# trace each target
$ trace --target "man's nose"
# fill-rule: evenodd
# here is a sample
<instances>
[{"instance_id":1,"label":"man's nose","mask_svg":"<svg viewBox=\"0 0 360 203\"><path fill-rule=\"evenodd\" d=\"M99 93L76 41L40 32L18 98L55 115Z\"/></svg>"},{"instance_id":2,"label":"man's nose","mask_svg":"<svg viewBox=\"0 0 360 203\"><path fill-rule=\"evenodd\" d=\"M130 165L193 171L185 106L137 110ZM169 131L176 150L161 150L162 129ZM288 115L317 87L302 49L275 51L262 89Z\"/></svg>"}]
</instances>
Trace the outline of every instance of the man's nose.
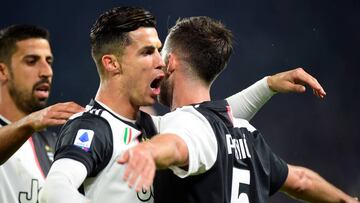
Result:
<instances>
[{"instance_id":1,"label":"man's nose","mask_svg":"<svg viewBox=\"0 0 360 203\"><path fill-rule=\"evenodd\" d=\"M53 72L51 64L50 64L46 61L45 61L41 63L40 71L39 73L40 77L45 77L49 78L50 76L50 79L53 75Z\"/></svg>"}]
</instances>

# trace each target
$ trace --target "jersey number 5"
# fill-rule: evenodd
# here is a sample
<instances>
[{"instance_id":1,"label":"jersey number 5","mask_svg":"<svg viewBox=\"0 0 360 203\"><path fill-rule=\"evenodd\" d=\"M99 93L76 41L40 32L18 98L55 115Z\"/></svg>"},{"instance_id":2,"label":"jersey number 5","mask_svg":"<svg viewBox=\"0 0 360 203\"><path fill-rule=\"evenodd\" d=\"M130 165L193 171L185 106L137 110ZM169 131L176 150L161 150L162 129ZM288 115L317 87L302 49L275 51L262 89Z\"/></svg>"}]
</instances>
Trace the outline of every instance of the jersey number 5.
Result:
<instances>
[{"instance_id":1,"label":"jersey number 5","mask_svg":"<svg viewBox=\"0 0 360 203\"><path fill-rule=\"evenodd\" d=\"M250 171L248 170L233 168L232 186L231 197L231 203L249 203L248 193L247 195L244 191L240 191L240 185L243 184L250 185Z\"/></svg>"}]
</instances>

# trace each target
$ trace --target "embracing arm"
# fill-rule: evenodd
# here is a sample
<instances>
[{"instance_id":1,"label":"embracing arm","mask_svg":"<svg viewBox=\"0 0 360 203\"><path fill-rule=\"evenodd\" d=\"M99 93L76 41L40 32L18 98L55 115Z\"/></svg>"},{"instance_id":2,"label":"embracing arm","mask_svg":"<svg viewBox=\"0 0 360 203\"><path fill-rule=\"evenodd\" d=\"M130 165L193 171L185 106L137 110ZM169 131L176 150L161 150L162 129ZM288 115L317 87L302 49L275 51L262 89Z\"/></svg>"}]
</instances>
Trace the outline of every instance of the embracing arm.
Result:
<instances>
[{"instance_id":1,"label":"embracing arm","mask_svg":"<svg viewBox=\"0 0 360 203\"><path fill-rule=\"evenodd\" d=\"M71 115L78 112L83 110L83 108L77 104L73 102L69 102L65 103L60 103L50 106L46 108L32 113L16 122L10 124L6 126L0 128L0 165L4 163L7 159L13 155L34 132L39 131L47 127L52 126L64 124Z\"/></svg>"},{"instance_id":2,"label":"embracing arm","mask_svg":"<svg viewBox=\"0 0 360 203\"><path fill-rule=\"evenodd\" d=\"M306 72L301 68L297 68L292 70L283 72L270 76L266 77L252 85L246 89L227 98L227 100L231 107L235 117L242 118L248 120L250 120L257 112L276 92L284 93L293 92L297 93L301 93L305 92L305 84L312 88L315 95L321 98L323 98L326 94L324 90L315 78Z\"/></svg>"},{"instance_id":3,"label":"embracing arm","mask_svg":"<svg viewBox=\"0 0 360 203\"><path fill-rule=\"evenodd\" d=\"M272 91L269 87L267 81L267 76L242 91L231 96L226 99L231 107L234 117L242 118L246 120L250 120L262 107L276 92Z\"/></svg>"},{"instance_id":4,"label":"embracing arm","mask_svg":"<svg viewBox=\"0 0 360 203\"><path fill-rule=\"evenodd\" d=\"M78 189L85 179L87 175L87 171L85 166L80 162L72 159L65 158L55 161L52 165L44 185L39 195L39 203L59 203L63 202L72 203L87 203L91 201L87 199L82 195L78 191Z\"/></svg>"},{"instance_id":5,"label":"embracing arm","mask_svg":"<svg viewBox=\"0 0 360 203\"><path fill-rule=\"evenodd\" d=\"M134 186L136 191L141 191L142 188L148 188L152 184L155 174L156 168L162 169L167 168L170 166L187 166L189 161L188 154L189 154L187 146L183 139L178 136L174 134L162 134L154 136L150 141L143 142L132 148L128 150L118 159L118 163L123 164L128 163L126 170L124 174L124 181L127 181L130 186ZM135 184L139 176L142 178L138 180L137 185Z\"/></svg>"},{"instance_id":6,"label":"embracing arm","mask_svg":"<svg viewBox=\"0 0 360 203\"><path fill-rule=\"evenodd\" d=\"M303 167L288 165L288 176L284 184L281 189L281 191L286 193L291 196L296 198L311 202L324 202L335 203L350 202L357 203L358 201L345 193L328 182L317 173L309 169Z\"/></svg>"},{"instance_id":7,"label":"embracing arm","mask_svg":"<svg viewBox=\"0 0 360 203\"><path fill-rule=\"evenodd\" d=\"M132 187L136 181L135 178L140 177L138 183L135 187L138 191L142 187L151 185L156 168L170 168L177 176L182 178L196 174L200 174L212 167L216 160L217 154L217 142L216 137L212 128L204 116L197 112L196 108L186 107L180 110L177 110L162 117L161 124L160 134L153 137L149 140L139 144L128 150L118 159L118 163L123 164L127 164L125 171L125 179ZM182 125L178 125L181 121Z\"/></svg>"}]
</instances>

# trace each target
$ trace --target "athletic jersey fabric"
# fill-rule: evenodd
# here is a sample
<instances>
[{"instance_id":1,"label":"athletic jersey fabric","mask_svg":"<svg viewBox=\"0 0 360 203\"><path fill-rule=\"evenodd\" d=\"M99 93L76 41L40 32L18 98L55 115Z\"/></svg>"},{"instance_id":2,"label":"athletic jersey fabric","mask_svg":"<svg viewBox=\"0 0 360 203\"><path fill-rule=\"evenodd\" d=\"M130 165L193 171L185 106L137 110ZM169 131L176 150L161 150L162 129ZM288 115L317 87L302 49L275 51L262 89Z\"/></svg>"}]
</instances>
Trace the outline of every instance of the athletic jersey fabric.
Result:
<instances>
[{"instance_id":1,"label":"athletic jersey fabric","mask_svg":"<svg viewBox=\"0 0 360 203\"><path fill-rule=\"evenodd\" d=\"M64 158L69 158L81 162L87 169L87 176L80 191L89 199L93 202L153 202L153 191L145 191L137 193L132 189L128 187L127 183L122 181L122 178L125 166L117 163L116 160L120 154L129 148L137 144L140 140L146 136L146 132L134 121L129 120L117 114L103 104L93 101L89 104L90 108L87 112L77 114L70 119L63 127L60 133L58 141L56 145L55 161ZM150 116L144 113L140 113L139 121L149 119L146 125L151 127L152 120Z\"/></svg>"},{"instance_id":2,"label":"athletic jersey fabric","mask_svg":"<svg viewBox=\"0 0 360 203\"><path fill-rule=\"evenodd\" d=\"M259 131L258 131L245 120L234 118L226 101L216 101L204 102L200 104L182 107L162 117L160 123L160 133L173 133L179 135L186 142L189 152L189 163L188 168L171 167L172 171L168 170L158 171L154 185L155 193L155 203L165 203L169 202L176 203L203 203L224 203L247 202L255 203L268 202L269 196L276 192L282 185L286 179L288 172L287 164L281 159L275 155L267 144Z\"/></svg>"},{"instance_id":3,"label":"athletic jersey fabric","mask_svg":"<svg viewBox=\"0 0 360 203\"><path fill-rule=\"evenodd\" d=\"M34 203L38 202L38 194L44 182L44 178L48 172L53 159L54 147L56 139L55 133L48 131L42 131L34 133L5 163L0 166L0 203ZM0 128L10 123L8 120L1 116L0 117Z\"/></svg>"}]
</instances>

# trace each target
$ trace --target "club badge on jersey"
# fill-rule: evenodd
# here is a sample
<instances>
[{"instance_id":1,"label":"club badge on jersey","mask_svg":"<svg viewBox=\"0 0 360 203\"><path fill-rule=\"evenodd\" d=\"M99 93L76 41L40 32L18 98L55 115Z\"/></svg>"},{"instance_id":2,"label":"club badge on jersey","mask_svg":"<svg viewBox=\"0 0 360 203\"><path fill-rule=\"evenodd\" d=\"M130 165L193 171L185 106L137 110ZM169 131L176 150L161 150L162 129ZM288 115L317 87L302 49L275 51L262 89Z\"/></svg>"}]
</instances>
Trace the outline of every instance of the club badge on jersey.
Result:
<instances>
[{"instance_id":1,"label":"club badge on jersey","mask_svg":"<svg viewBox=\"0 0 360 203\"><path fill-rule=\"evenodd\" d=\"M94 133L94 131L93 130L85 129L79 129L76 136L74 143L75 146L77 146L87 152L91 151L90 150L90 147L93 139Z\"/></svg>"}]
</instances>

